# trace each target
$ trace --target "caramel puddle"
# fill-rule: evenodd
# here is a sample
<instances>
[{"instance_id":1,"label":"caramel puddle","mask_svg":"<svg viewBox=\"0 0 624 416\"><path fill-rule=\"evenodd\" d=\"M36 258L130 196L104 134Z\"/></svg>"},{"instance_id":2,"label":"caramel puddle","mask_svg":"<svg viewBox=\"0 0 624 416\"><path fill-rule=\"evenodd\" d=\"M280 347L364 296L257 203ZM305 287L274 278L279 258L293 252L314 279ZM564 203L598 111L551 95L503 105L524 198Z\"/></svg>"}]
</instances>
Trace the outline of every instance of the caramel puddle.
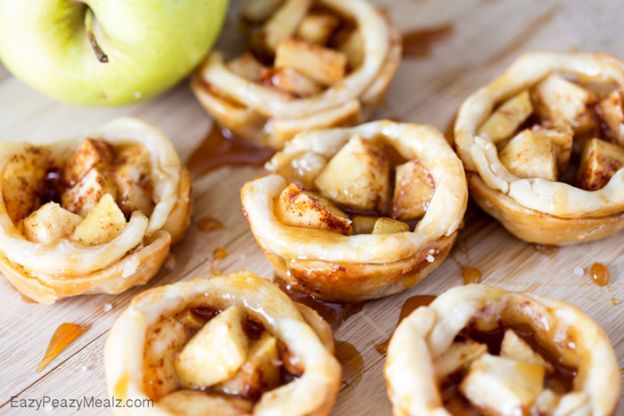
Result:
<instances>
[{"instance_id":1,"label":"caramel puddle","mask_svg":"<svg viewBox=\"0 0 624 416\"><path fill-rule=\"evenodd\" d=\"M204 217L197 222L197 229L204 232L208 232L216 230L223 228L223 223L216 219L212 217Z\"/></svg>"},{"instance_id":2,"label":"caramel puddle","mask_svg":"<svg viewBox=\"0 0 624 416\"><path fill-rule=\"evenodd\" d=\"M474 267L468 266L462 267L462 273L463 281L464 285L471 284L476 284L481 282L482 278L482 274L480 270Z\"/></svg>"},{"instance_id":3,"label":"caramel puddle","mask_svg":"<svg viewBox=\"0 0 624 416\"><path fill-rule=\"evenodd\" d=\"M63 323L57 328L50 341L44 357L39 364L36 371L41 371L52 361L69 345L89 329L90 325L85 326L72 323Z\"/></svg>"},{"instance_id":4,"label":"caramel puddle","mask_svg":"<svg viewBox=\"0 0 624 416\"><path fill-rule=\"evenodd\" d=\"M610 272L608 266L602 263L597 262L592 264L588 270L588 273L593 282L597 285L603 287L608 285L610 280Z\"/></svg>"},{"instance_id":5,"label":"caramel puddle","mask_svg":"<svg viewBox=\"0 0 624 416\"><path fill-rule=\"evenodd\" d=\"M357 384L361 379L364 366L364 361L361 354L352 343L344 341L336 340L335 345L335 355L339 362L341 363L343 371L342 377L343 381L343 387Z\"/></svg>"},{"instance_id":6,"label":"caramel puddle","mask_svg":"<svg viewBox=\"0 0 624 416\"><path fill-rule=\"evenodd\" d=\"M438 26L427 28L412 30L402 35L403 57L406 58L421 58L430 56L432 52L434 44L447 38L453 34L454 29L452 24L446 24Z\"/></svg>"},{"instance_id":7,"label":"caramel puddle","mask_svg":"<svg viewBox=\"0 0 624 416\"><path fill-rule=\"evenodd\" d=\"M223 247L219 247L215 249L214 248L212 255L213 261L220 260L221 260L227 257L228 253L227 249Z\"/></svg>"}]
</instances>

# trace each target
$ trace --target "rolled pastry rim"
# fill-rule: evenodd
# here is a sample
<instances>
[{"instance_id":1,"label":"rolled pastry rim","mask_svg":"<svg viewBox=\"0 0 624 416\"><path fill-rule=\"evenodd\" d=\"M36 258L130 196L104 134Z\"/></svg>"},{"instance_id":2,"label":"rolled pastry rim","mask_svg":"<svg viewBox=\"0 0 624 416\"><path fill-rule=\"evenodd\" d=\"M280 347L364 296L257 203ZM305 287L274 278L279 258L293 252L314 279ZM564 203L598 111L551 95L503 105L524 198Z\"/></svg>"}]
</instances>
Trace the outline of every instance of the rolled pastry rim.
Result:
<instances>
[{"instance_id":1,"label":"rolled pastry rim","mask_svg":"<svg viewBox=\"0 0 624 416\"><path fill-rule=\"evenodd\" d=\"M489 187L508 196L520 205L529 209L561 218L603 217L624 211L624 170L620 169L611 179L605 187L596 191L586 191L563 182L551 181L539 178L523 179L514 176L500 161L496 147L490 139L476 134L477 130L493 111L497 103L525 89L530 88L550 73L559 72L573 75L584 81L613 82L624 88L624 65L616 59L604 54L532 52L519 57L510 67L491 83L481 88L464 101L459 110L454 130L456 148L467 169L478 173Z\"/></svg>"},{"instance_id":2,"label":"rolled pastry rim","mask_svg":"<svg viewBox=\"0 0 624 416\"><path fill-rule=\"evenodd\" d=\"M288 143L284 150L276 154L265 166L272 171L277 171L282 163L287 163L292 155L310 151L330 158L356 133L366 140L375 140L381 136L408 160L417 157L433 178L435 185L434 193L426 212L412 232L381 235L365 234L346 236L331 232L284 225L277 219L273 207L280 193L288 184L287 180L275 173L246 183L241 190L241 200L249 223L256 237L264 247L284 258L295 258L301 260L318 260L341 263L372 263L385 264L408 258L418 252L423 245L454 233L460 226L466 209L468 192L463 165L440 132L430 126L382 121L378 121L350 128L339 128L301 133Z\"/></svg>"},{"instance_id":3,"label":"rolled pastry rim","mask_svg":"<svg viewBox=\"0 0 624 416\"><path fill-rule=\"evenodd\" d=\"M365 53L364 61L360 67L335 84L318 94L308 98L294 98L247 80L233 73L224 65L222 52L212 52L194 75L193 88L201 88L199 80L214 86L244 105L245 109L250 109L266 117L291 119L304 118L339 106L366 93L367 89L375 87L379 89L379 74L384 75L383 82L389 83L395 70L384 71L386 63L392 66L393 59L401 47L398 37L398 30L393 22L365 0L322 0L321 4L347 15L353 16L361 29ZM372 90L371 94L376 95Z\"/></svg>"},{"instance_id":4,"label":"rolled pastry rim","mask_svg":"<svg viewBox=\"0 0 624 416\"><path fill-rule=\"evenodd\" d=\"M536 338L546 335L548 339L542 340L558 351L573 351L567 361L575 360L577 371L572 391L565 395L581 392L588 398L593 414L607 415L613 413L619 397L620 380L616 357L607 335L601 327L586 314L574 305L546 298L526 292L513 292L486 286L472 284L452 288L437 298L427 307L420 307L403 320L394 333L390 342L384 371L389 395L395 409L400 409L405 414L433 415L446 414L435 378L434 360L445 352L453 342L455 337L476 315L490 313L486 317L496 316L499 320L495 325L500 325L501 314L507 308L514 309L506 313L519 314L530 320L531 329L537 333ZM573 337L572 344L565 341L569 335Z\"/></svg>"},{"instance_id":5,"label":"rolled pastry rim","mask_svg":"<svg viewBox=\"0 0 624 416\"><path fill-rule=\"evenodd\" d=\"M92 137L100 138L112 144L134 142L143 146L149 151L152 168L152 179L154 183L154 197L157 202L153 212L149 219L139 211L135 211L119 236L104 244L93 246L84 246L64 239L52 245L46 245L27 240L17 229L8 215L2 194L2 181L0 181L0 251L7 258L34 273L65 275L85 275L97 270L104 269L122 258L148 236L161 229L178 201L179 182L182 168L176 151L169 139L158 129L138 119L122 118L113 121L91 133L78 138L43 144L25 142L1 142L0 147L0 175L2 175L8 159L28 146L44 147L51 150L60 149L75 148L87 138Z\"/></svg>"},{"instance_id":6,"label":"rolled pastry rim","mask_svg":"<svg viewBox=\"0 0 624 416\"><path fill-rule=\"evenodd\" d=\"M285 343L289 350L300 358L305 368L303 375L297 379L263 394L260 400L255 404L255 408L265 412L278 411L285 405L286 411L296 409L302 413L287 413L325 415L333 405L340 383L340 365L305 319L297 305L284 293L271 282L247 272L239 272L233 274L176 283L147 290L134 298L129 306L114 323L105 345L105 372L109 392L119 398L148 399L143 386L143 360L146 332L151 325L166 316L172 315L190 305L202 304L201 299L213 308L222 309L235 305L244 308L247 314L261 322L268 331ZM156 403L148 413L171 414Z\"/></svg>"}]
</instances>

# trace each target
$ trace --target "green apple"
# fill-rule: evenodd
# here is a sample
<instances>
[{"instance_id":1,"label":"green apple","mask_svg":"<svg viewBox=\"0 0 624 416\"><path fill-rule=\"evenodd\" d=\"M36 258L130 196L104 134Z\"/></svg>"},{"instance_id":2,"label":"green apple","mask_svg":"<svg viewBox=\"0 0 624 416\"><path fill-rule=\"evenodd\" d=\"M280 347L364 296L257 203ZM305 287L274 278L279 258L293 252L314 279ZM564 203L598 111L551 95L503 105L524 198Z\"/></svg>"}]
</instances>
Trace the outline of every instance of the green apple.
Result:
<instances>
[{"instance_id":1,"label":"green apple","mask_svg":"<svg viewBox=\"0 0 624 416\"><path fill-rule=\"evenodd\" d=\"M0 59L14 75L44 93L63 101L86 105L115 105L133 103L153 96L172 86L188 74L205 56L218 35L226 13L228 0L0 0Z\"/></svg>"}]
</instances>

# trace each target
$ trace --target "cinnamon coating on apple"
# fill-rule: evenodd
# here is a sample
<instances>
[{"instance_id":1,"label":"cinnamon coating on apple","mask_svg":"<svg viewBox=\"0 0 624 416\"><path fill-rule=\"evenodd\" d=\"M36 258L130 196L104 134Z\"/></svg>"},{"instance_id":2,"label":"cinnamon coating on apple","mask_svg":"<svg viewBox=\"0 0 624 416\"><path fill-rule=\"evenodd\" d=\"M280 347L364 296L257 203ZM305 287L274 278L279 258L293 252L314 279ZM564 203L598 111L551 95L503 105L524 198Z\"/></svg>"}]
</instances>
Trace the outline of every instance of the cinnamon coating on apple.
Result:
<instances>
[{"instance_id":1,"label":"cinnamon coating on apple","mask_svg":"<svg viewBox=\"0 0 624 416\"><path fill-rule=\"evenodd\" d=\"M614 351L605 332L587 315L572 305L527 293L519 293L478 285L469 285L450 289L428 306L418 308L402 321L391 338L385 368L385 376L394 416L445 416L461 414L480 414L498 416L533 414L547 416L572 414L582 416L613 414L620 394L620 376Z\"/></svg>"},{"instance_id":2,"label":"cinnamon coating on apple","mask_svg":"<svg viewBox=\"0 0 624 416\"><path fill-rule=\"evenodd\" d=\"M411 287L440 265L453 245L466 208L467 189L463 166L440 132L427 126L380 121L349 128L331 129L299 134L268 162L267 167L273 174L248 182L241 190L243 208L255 238L281 278L294 289L324 300L352 302L390 295Z\"/></svg>"},{"instance_id":3,"label":"cinnamon coating on apple","mask_svg":"<svg viewBox=\"0 0 624 416\"><path fill-rule=\"evenodd\" d=\"M169 254L170 246L182 239L190 220L190 175L181 165L173 145L159 130L136 119L117 119L87 137L43 145L4 141L0 145L0 270L13 286L26 296L40 303L50 304L61 298L88 293L119 293L133 286L145 283L157 273Z\"/></svg>"},{"instance_id":4,"label":"cinnamon coating on apple","mask_svg":"<svg viewBox=\"0 0 624 416\"><path fill-rule=\"evenodd\" d=\"M624 110L622 104L624 89L624 67L621 62L608 56L597 54L530 53L521 57L502 75L467 99L460 108L455 127L455 145L467 169L471 194L481 208L500 221L512 234L525 241L542 244L561 245L594 241L618 233L624 226L624 170Z\"/></svg>"},{"instance_id":5,"label":"cinnamon coating on apple","mask_svg":"<svg viewBox=\"0 0 624 416\"><path fill-rule=\"evenodd\" d=\"M387 16L364 0L283 0L258 0L248 3L242 10L242 20L248 42L248 52L232 59L219 52L213 52L196 72L192 84L196 97L213 118L240 137L262 145L280 149L299 132L355 124L366 120L375 108L380 105L399 64L401 53L401 40L397 29Z\"/></svg>"},{"instance_id":6,"label":"cinnamon coating on apple","mask_svg":"<svg viewBox=\"0 0 624 416\"><path fill-rule=\"evenodd\" d=\"M231 275L200 279L151 289L136 297L114 324L106 344L105 357L106 377L110 393L119 399L152 399L155 406L145 409L117 409L116 414L189 415L193 414L230 415L272 414L329 416L340 385L341 367L333 355L334 347L331 328L314 310L294 302L273 283L247 272L240 272Z\"/></svg>"}]
</instances>

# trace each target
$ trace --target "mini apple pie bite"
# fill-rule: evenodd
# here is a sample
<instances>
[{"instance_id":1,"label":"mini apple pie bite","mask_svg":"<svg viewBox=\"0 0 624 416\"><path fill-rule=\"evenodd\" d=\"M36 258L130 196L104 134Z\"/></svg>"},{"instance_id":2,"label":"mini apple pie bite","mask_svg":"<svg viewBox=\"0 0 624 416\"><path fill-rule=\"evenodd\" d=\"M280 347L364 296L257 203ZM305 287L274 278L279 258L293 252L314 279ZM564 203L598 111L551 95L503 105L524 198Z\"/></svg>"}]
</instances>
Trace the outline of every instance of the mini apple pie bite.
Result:
<instances>
[{"instance_id":1,"label":"mini apple pie bite","mask_svg":"<svg viewBox=\"0 0 624 416\"><path fill-rule=\"evenodd\" d=\"M256 239L281 278L293 289L327 301L353 302L390 295L412 286L441 264L451 249L462 221L467 201L467 187L462 164L440 132L429 126L379 121L352 128L339 128L299 134L268 162L267 168L275 173L246 183L241 191L243 209Z\"/></svg>"},{"instance_id":2,"label":"mini apple pie bite","mask_svg":"<svg viewBox=\"0 0 624 416\"><path fill-rule=\"evenodd\" d=\"M246 272L182 282L149 290L137 296L115 323L107 340L105 351L106 378L110 393L120 400L154 400L153 408L118 409L116 414L199 415L305 415L324 416L330 413L340 386L341 367L333 355L334 347L331 328L313 309L293 301L272 282Z\"/></svg>"},{"instance_id":3,"label":"mini apple pie bite","mask_svg":"<svg viewBox=\"0 0 624 416\"><path fill-rule=\"evenodd\" d=\"M624 65L612 57L596 54L530 53L520 58L500 77L468 98L460 108L455 126L455 144L468 172L468 180L471 194L481 208L501 222L512 234L528 242L553 245L562 245L593 241L615 234L624 227L624 144Z\"/></svg>"},{"instance_id":4,"label":"mini apple pie bite","mask_svg":"<svg viewBox=\"0 0 624 416\"><path fill-rule=\"evenodd\" d=\"M157 273L169 254L170 246L182 238L190 221L190 176L180 163L175 149L167 137L155 128L136 119L119 119L108 124L85 138L42 145L7 141L0 141L0 270L13 286L29 298L41 303L50 304L61 298L87 293L119 293L133 286L145 283Z\"/></svg>"},{"instance_id":5,"label":"mini apple pie bite","mask_svg":"<svg viewBox=\"0 0 624 416\"><path fill-rule=\"evenodd\" d=\"M298 132L344 125L352 125L365 120L382 101L400 61L401 51L401 38L396 28L386 15L364 0L249 0L242 9L242 22L248 45L248 51L237 57L225 57L222 52L213 52L197 71L192 82L194 92L201 104L220 124L240 137L259 144L279 149Z\"/></svg>"},{"instance_id":6,"label":"mini apple pie bite","mask_svg":"<svg viewBox=\"0 0 624 416\"><path fill-rule=\"evenodd\" d=\"M573 415L584 416L613 415L620 393L620 376L614 351L605 332L587 315L572 305L526 293L519 293L478 285L467 285L448 290L427 307L419 307L401 322L390 341L385 369L388 392L395 416L485 415L490 416L538 415L543 416Z\"/></svg>"}]
</instances>

